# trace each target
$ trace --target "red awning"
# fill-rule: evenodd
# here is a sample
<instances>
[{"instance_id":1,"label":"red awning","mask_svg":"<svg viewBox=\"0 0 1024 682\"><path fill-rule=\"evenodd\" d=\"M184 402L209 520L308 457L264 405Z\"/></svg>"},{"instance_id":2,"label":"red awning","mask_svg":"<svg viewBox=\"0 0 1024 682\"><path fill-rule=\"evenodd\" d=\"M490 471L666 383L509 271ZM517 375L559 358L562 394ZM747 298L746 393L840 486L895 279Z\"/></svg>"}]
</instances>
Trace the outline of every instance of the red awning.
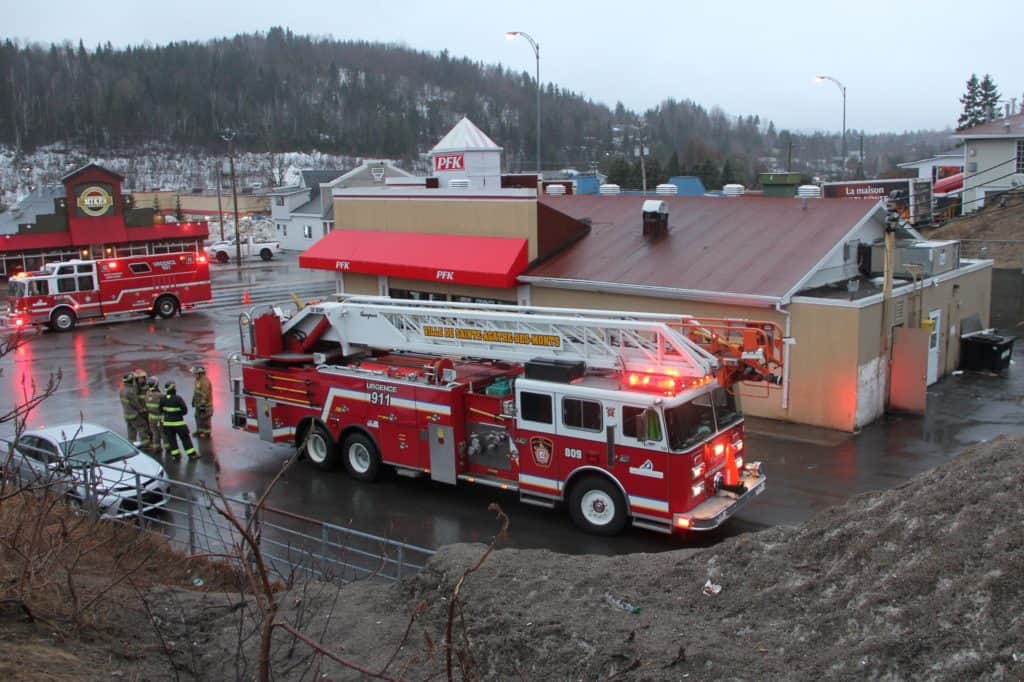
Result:
<instances>
[{"instance_id":1,"label":"red awning","mask_svg":"<svg viewBox=\"0 0 1024 682\"><path fill-rule=\"evenodd\" d=\"M527 267L527 239L514 238L351 230L334 230L300 255L299 262L301 267L459 284L500 288L509 288L517 285L517 276Z\"/></svg>"},{"instance_id":2,"label":"red awning","mask_svg":"<svg viewBox=\"0 0 1024 682\"><path fill-rule=\"evenodd\" d=\"M943 194L956 191L961 189L963 185L964 173L960 173L951 175L936 181L933 186L933 193Z\"/></svg>"}]
</instances>

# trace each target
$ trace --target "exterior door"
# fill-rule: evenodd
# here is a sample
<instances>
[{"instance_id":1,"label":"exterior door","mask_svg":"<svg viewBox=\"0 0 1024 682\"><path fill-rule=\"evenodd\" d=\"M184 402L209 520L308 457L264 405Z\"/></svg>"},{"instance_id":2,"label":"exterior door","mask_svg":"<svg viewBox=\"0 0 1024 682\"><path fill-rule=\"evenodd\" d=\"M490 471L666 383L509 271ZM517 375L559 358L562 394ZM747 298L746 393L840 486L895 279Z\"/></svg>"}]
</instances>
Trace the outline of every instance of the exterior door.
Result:
<instances>
[{"instance_id":1,"label":"exterior door","mask_svg":"<svg viewBox=\"0 0 1024 682\"><path fill-rule=\"evenodd\" d=\"M940 337L942 320L941 309L934 309L929 312L929 319L932 323L928 341L927 378L927 385L932 385L939 379L939 359Z\"/></svg>"},{"instance_id":2,"label":"exterior door","mask_svg":"<svg viewBox=\"0 0 1024 682\"><path fill-rule=\"evenodd\" d=\"M890 407L895 410L915 414L924 414L926 407L926 384L930 354L928 349L930 338L927 329L899 327L893 330L893 340L889 395Z\"/></svg>"}]
</instances>

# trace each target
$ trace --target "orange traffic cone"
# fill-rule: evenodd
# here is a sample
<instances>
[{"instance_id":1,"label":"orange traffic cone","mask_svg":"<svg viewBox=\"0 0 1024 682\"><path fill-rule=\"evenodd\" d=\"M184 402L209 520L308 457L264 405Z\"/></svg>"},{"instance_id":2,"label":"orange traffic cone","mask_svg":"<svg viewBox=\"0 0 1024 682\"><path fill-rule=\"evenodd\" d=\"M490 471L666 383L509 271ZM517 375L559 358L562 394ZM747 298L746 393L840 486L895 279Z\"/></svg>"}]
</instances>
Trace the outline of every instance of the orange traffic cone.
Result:
<instances>
[{"instance_id":1,"label":"orange traffic cone","mask_svg":"<svg viewBox=\"0 0 1024 682\"><path fill-rule=\"evenodd\" d=\"M243 294L242 301L242 305L247 305L251 304L250 297L248 290L245 290Z\"/></svg>"}]
</instances>

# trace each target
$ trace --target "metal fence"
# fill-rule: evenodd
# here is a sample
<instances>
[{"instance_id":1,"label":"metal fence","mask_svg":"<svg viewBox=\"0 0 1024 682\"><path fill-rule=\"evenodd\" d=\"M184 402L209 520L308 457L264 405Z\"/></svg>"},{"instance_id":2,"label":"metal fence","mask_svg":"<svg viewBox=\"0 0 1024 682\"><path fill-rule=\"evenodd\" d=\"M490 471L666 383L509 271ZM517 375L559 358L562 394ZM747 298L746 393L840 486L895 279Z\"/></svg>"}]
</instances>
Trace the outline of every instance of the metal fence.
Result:
<instances>
[{"instance_id":1,"label":"metal fence","mask_svg":"<svg viewBox=\"0 0 1024 682\"><path fill-rule=\"evenodd\" d=\"M433 554L433 550L266 506L257 507L254 496L228 497L201 485L141 474L93 461L85 466L68 466L65 460L48 462L42 449L19 445L8 450L9 457L4 464L4 473L22 485L60 493L87 514L138 528L140 532L158 533L191 555L247 561L252 559L252 547L244 542L241 534L224 511L228 509L250 534L270 572L288 586L310 580L344 583L365 579L396 581L419 572Z\"/></svg>"}]
</instances>

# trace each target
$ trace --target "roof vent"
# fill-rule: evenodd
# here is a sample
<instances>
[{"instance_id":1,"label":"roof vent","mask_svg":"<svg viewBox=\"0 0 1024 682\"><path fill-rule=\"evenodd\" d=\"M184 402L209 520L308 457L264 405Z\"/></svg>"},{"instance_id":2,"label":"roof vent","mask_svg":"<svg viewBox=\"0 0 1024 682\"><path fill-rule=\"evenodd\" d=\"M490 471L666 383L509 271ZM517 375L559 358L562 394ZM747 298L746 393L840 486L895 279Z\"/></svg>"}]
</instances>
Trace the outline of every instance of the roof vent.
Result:
<instances>
[{"instance_id":1,"label":"roof vent","mask_svg":"<svg viewBox=\"0 0 1024 682\"><path fill-rule=\"evenodd\" d=\"M545 193L550 196L562 196L566 194L566 189L564 185L560 184L549 184L545 189Z\"/></svg>"},{"instance_id":2,"label":"roof vent","mask_svg":"<svg viewBox=\"0 0 1024 682\"><path fill-rule=\"evenodd\" d=\"M656 190L656 195L678 195L678 187L674 184L668 183L665 183L657 185Z\"/></svg>"},{"instance_id":3,"label":"roof vent","mask_svg":"<svg viewBox=\"0 0 1024 682\"><path fill-rule=\"evenodd\" d=\"M735 197L743 195L745 192L745 188L742 184L731 183L723 186L722 190L724 195L728 197Z\"/></svg>"},{"instance_id":4,"label":"roof vent","mask_svg":"<svg viewBox=\"0 0 1024 682\"><path fill-rule=\"evenodd\" d=\"M821 187L817 185L798 185L796 196L800 198L821 198L822 194Z\"/></svg>"},{"instance_id":5,"label":"roof vent","mask_svg":"<svg viewBox=\"0 0 1024 682\"><path fill-rule=\"evenodd\" d=\"M642 213L643 227L642 234L646 237L654 239L664 236L668 230L668 209L667 205L664 201L654 200L644 200L642 207Z\"/></svg>"},{"instance_id":6,"label":"roof vent","mask_svg":"<svg viewBox=\"0 0 1024 682\"><path fill-rule=\"evenodd\" d=\"M468 178L457 178L451 179L448 183L448 187L451 189L469 189L471 186L471 180Z\"/></svg>"},{"instance_id":7,"label":"roof vent","mask_svg":"<svg viewBox=\"0 0 1024 682\"><path fill-rule=\"evenodd\" d=\"M621 194L621 189L619 185L615 184L602 184L599 188L599 195L617 195Z\"/></svg>"}]
</instances>

